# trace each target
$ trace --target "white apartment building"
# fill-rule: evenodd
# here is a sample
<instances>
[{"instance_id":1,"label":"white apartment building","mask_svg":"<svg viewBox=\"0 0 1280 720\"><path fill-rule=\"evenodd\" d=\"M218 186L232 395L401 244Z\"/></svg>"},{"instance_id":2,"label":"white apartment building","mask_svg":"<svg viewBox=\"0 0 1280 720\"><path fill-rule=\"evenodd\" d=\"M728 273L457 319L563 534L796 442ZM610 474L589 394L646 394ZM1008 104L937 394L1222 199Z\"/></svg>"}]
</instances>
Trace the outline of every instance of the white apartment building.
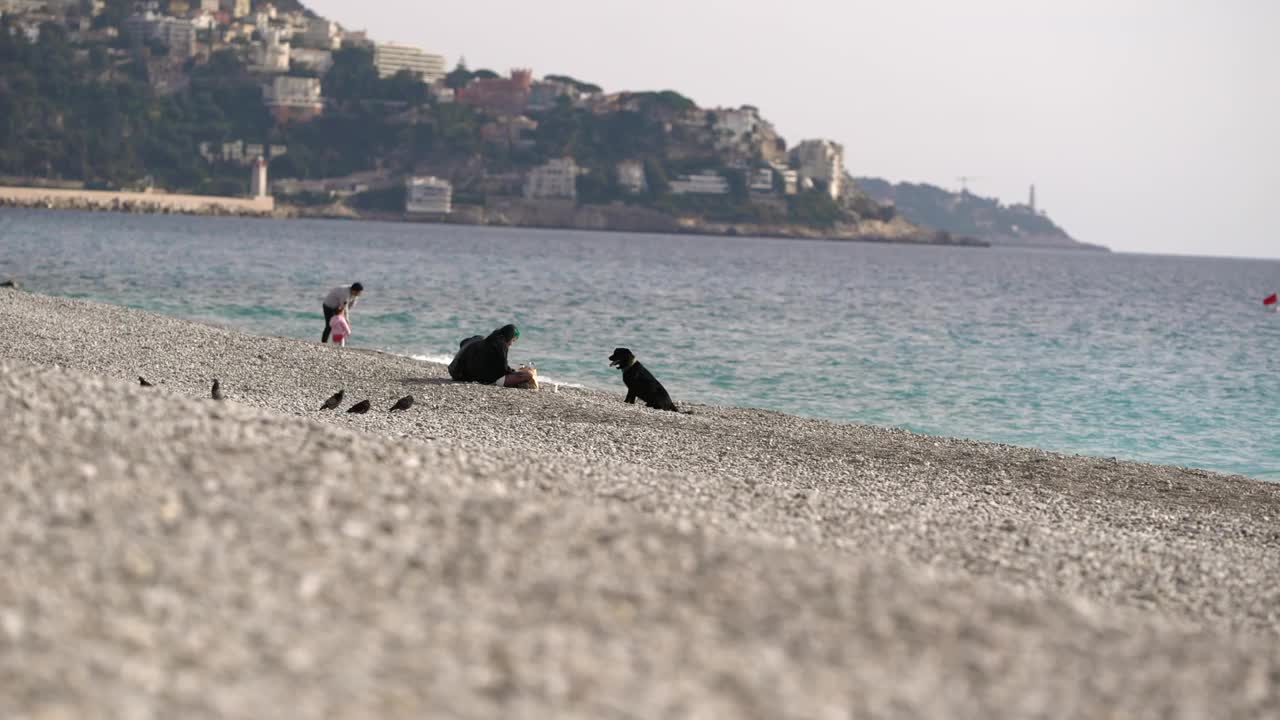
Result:
<instances>
[{"instance_id":1,"label":"white apartment building","mask_svg":"<svg viewBox=\"0 0 1280 720\"><path fill-rule=\"evenodd\" d=\"M840 196L844 170L843 161L843 148L840 144L827 140L806 140L792 150L792 160L802 180L817 181L825 184L827 191L834 200Z\"/></svg>"},{"instance_id":2,"label":"white apartment building","mask_svg":"<svg viewBox=\"0 0 1280 720\"><path fill-rule=\"evenodd\" d=\"M745 107L738 109L716 109L716 127L719 136L718 141L732 144L755 131L761 123L758 111L750 107Z\"/></svg>"},{"instance_id":3,"label":"white apartment building","mask_svg":"<svg viewBox=\"0 0 1280 720\"><path fill-rule=\"evenodd\" d=\"M410 213L437 214L447 214L452 212L452 186L449 181L434 177L411 177L406 180L406 211Z\"/></svg>"},{"instance_id":4,"label":"white apartment building","mask_svg":"<svg viewBox=\"0 0 1280 720\"><path fill-rule=\"evenodd\" d=\"M144 42L148 40L156 40L168 47L171 56L181 59L187 59L195 56L197 37L195 24L190 20L161 16L149 12L132 15L124 21L123 26L126 35L135 42Z\"/></svg>"},{"instance_id":5,"label":"white apartment building","mask_svg":"<svg viewBox=\"0 0 1280 720\"><path fill-rule=\"evenodd\" d=\"M332 51L341 47L342 39L341 30L337 23L321 18L310 18L307 23L302 42L305 47Z\"/></svg>"},{"instance_id":6,"label":"white apartment building","mask_svg":"<svg viewBox=\"0 0 1280 720\"><path fill-rule=\"evenodd\" d=\"M572 156L551 160L530 172L525 181L524 194L527 199L554 198L563 198L576 199L576 180L580 172Z\"/></svg>"},{"instance_id":7,"label":"white apartment building","mask_svg":"<svg viewBox=\"0 0 1280 720\"><path fill-rule=\"evenodd\" d=\"M445 86L438 81L430 86L429 92L432 98L438 103L446 104L451 103L456 101L456 94L453 89Z\"/></svg>"},{"instance_id":8,"label":"white apartment building","mask_svg":"<svg viewBox=\"0 0 1280 720\"><path fill-rule=\"evenodd\" d=\"M254 68L263 72L280 73L286 73L290 70L291 48L288 42L282 40L278 31L269 30L264 33L264 41L253 48L253 60Z\"/></svg>"},{"instance_id":9,"label":"white apartment building","mask_svg":"<svg viewBox=\"0 0 1280 720\"><path fill-rule=\"evenodd\" d=\"M328 72L333 67L333 52L326 50L320 50L308 48L291 48L289 55L289 60L300 67L318 72L322 75Z\"/></svg>"},{"instance_id":10,"label":"white apartment building","mask_svg":"<svg viewBox=\"0 0 1280 720\"><path fill-rule=\"evenodd\" d=\"M446 73L446 62L443 56L428 53L417 47L392 43L379 43L374 47L374 64L381 78L388 78L403 70L407 70L419 76L424 83L431 83L443 78Z\"/></svg>"},{"instance_id":11,"label":"white apartment building","mask_svg":"<svg viewBox=\"0 0 1280 720\"><path fill-rule=\"evenodd\" d=\"M277 107L298 108L309 108L322 107L321 81L317 78L281 75L275 77L264 87L264 99L268 105Z\"/></svg>"},{"instance_id":12,"label":"white apartment building","mask_svg":"<svg viewBox=\"0 0 1280 720\"><path fill-rule=\"evenodd\" d=\"M691 194L708 195L726 195L729 191L729 184L725 177L715 172L707 171L684 176L670 182L670 190L672 194L679 195Z\"/></svg>"},{"instance_id":13,"label":"white apartment building","mask_svg":"<svg viewBox=\"0 0 1280 720\"><path fill-rule=\"evenodd\" d=\"M648 188L643 164L637 161L622 161L617 164L617 180L620 187L629 194L641 194Z\"/></svg>"},{"instance_id":14,"label":"white apartment building","mask_svg":"<svg viewBox=\"0 0 1280 720\"><path fill-rule=\"evenodd\" d=\"M195 56L197 45L197 31L195 26L190 20L175 18L163 18L156 30L157 35L170 49L170 54L184 60Z\"/></svg>"},{"instance_id":15,"label":"white apartment building","mask_svg":"<svg viewBox=\"0 0 1280 720\"><path fill-rule=\"evenodd\" d=\"M762 194L768 194L773 192L774 176L774 170L767 168L761 168L754 171L750 177L749 188L751 192Z\"/></svg>"},{"instance_id":16,"label":"white apartment building","mask_svg":"<svg viewBox=\"0 0 1280 720\"><path fill-rule=\"evenodd\" d=\"M51 12L62 16L70 9L79 5L78 0L0 0L0 13L22 13L35 12L46 9Z\"/></svg>"}]
</instances>

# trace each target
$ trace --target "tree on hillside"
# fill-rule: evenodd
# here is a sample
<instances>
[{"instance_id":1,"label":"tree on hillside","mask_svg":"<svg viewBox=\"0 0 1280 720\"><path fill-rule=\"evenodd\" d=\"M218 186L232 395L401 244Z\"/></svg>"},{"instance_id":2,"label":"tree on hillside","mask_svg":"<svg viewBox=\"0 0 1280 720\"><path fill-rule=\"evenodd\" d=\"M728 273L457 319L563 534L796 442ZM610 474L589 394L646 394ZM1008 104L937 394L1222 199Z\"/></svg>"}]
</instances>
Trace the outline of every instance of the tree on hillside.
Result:
<instances>
[{"instance_id":1,"label":"tree on hillside","mask_svg":"<svg viewBox=\"0 0 1280 720\"><path fill-rule=\"evenodd\" d=\"M465 87L473 79L474 75L467 67L465 63L465 59L460 59L454 69L445 76L444 81L446 86L456 91Z\"/></svg>"},{"instance_id":2,"label":"tree on hillside","mask_svg":"<svg viewBox=\"0 0 1280 720\"><path fill-rule=\"evenodd\" d=\"M422 80L421 76L408 70L401 70L391 77L380 80L377 86L377 98L406 102L413 106L419 106L425 104L428 100L428 87Z\"/></svg>"},{"instance_id":3,"label":"tree on hillside","mask_svg":"<svg viewBox=\"0 0 1280 720\"><path fill-rule=\"evenodd\" d=\"M341 103L362 99L370 96L370 92L378 87L381 79L374 65L372 52L365 48L352 47L342 49L333 53L333 65L322 81L322 91L325 96Z\"/></svg>"},{"instance_id":4,"label":"tree on hillside","mask_svg":"<svg viewBox=\"0 0 1280 720\"><path fill-rule=\"evenodd\" d=\"M582 93L591 94L604 92L600 86L590 83L581 81L567 75L546 75L544 79L550 82L556 82L573 87Z\"/></svg>"}]
</instances>

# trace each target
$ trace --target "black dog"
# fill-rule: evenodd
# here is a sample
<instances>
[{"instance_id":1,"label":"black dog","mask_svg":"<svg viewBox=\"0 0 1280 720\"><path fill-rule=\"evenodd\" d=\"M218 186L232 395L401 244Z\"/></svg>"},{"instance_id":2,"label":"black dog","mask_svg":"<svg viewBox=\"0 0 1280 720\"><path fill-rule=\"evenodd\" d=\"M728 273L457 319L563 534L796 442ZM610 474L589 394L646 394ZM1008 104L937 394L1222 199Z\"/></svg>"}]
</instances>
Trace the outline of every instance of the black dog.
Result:
<instances>
[{"instance_id":1,"label":"black dog","mask_svg":"<svg viewBox=\"0 0 1280 720\"><path fill-rule=\"evenodd\" d=\"M617 347L609 358L611 367L622 369L624 382L628 390L625 402L632 405L638 397L650 408L668 411L678 412L677 408L660 382L640 363L629 349Z\"/></svg>"}]
</instances>

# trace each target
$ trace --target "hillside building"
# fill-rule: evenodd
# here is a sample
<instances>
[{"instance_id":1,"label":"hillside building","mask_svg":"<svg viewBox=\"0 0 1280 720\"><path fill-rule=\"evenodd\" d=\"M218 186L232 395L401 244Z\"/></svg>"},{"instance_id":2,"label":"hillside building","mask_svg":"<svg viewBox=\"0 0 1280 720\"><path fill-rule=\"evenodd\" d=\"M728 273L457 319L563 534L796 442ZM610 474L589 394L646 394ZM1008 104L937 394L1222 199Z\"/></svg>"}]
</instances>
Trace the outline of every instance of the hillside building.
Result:
<instances>
[{"instance_id":1,"label":"hillside building","mask_svg":"<svg viewBox=\"0 0 1280 720\"><path fill-rule=\"evenodd\" d=\"M261 72L274 73L287 73L290 69L291 55L292 49L289 42L285 41L278 30L271 29L263 32L263 39L261 43L254 46L252 53L252 68Z\"/></svg>"},{"instance_id":2,"label":"hillside building","mask_svg":"<svg viewBox=\"0 0 1280 720\"><path fill-rule=\"evenodd\" d=\"M300 77L282 75L274 77L264 88L264 101L278 122L283 123L295 121L306 122L322 114L324 108L320 80L312 77Z\"/></svg>"},{"instance_id":3,"label":"hillside building","mask_svg":"<svg viewBox=\"0 0 1280 720\"><path fill-rule=\"evenodd\" d=\"M623 161L618 163L616 168L618 185L626 193L636 195L644 193L647 189L647 181L643 164L637 161Z\"/></svg>"},{"instance_id":4,"label":"hillside building","mask_svg":"<svg viewBox=\"0 0 1280 720\"><path fill-rule=\"evenodd\" d=\"M829 195L834 199L839 198L844 174L843 155L843 148L840 144L827 140L807 140L796 146L791 152L792 162L798 172L802 183L807 182L824 187Z\"/></svg>"},{"instance_id":5,"label":"hillside building","mask_svg":"<svg viewBox=\"0 0 1280 720\"><path fill-rule=\"evenodd\" d=\"M333 55L332 51L307 48L292 48L289 53L290 67L295 66L302 69L316 72L323 76L334 66Z\"/></svg>"},{"instance_id":6,"label":"hillside building","mask_svg":"<svg viewBox=\"0 0 1280 720\"><path fill-rule=\"evenodd\" d=\"M527 106L527 110L534 112L541 112L553 109L563 96L571 102L575 102L582 94L577 88L566 83L550 81L539 81L531 84Z\"/></svg>"},{"instance_id":7,"label":"hillside building","mask_svg":"<svg viewBox=\"0 0 1280 720\"><path fill-rule=\"evenodd\" d=\"M406 212L418 214L450 214L452 209L452 186L449 181L434 177L411 177L406 180Z\"/></svg>"},{"instance_id":8,"label":"hillside building","mask_svg":"<svg viewBox=\"0 0 1280 720\"><path fill-rule=\"evenodd\" d=\"M417 47L392 43L378 43L374 49L374 64L380 77L387 78L395 75L402 70L406 70L416 75L425 83L432 83L443 78L446 73L446 62L443 56L429 53Z\"/></svg>"},{"instance_id":9,"label":"hillside building","mask_svg":"<svg viewBox=\"0 0 1280 720\"><path fill-rule=\"evenodd\" d=\"M523 115L516 116L502 116L497 119L482 126L480 130L481 139L488 144L509 148L531 148L535 145L530 135L538 129L538 123Z\"/></svg>"},{"instance_id":10,"label":"hillside building","mask_svg":"<svg viewBox=\"0 0 1280 720\"><path fill-rule=\"evenodd\" d=\"M773 193L774 187L774 171L769 168L761 168L752 172L749 178L749 189L752 193L761 194L769 194Z\"/></svg>"},{"instance_id":11,"label":"hillside building","mask_svg":"<svg viewBox=\"0 0 1280 720\"><path fill-rule=\"evenodd\" d=\"M562 198L576 199L576 180L581 171L572 157L549 160L546 164L532 170L525 179L524 195L528 199Z\"/></svg>"},{"instance_id":12,"label":"hillside building","mask_svg":"<svg viewBox=\"0 0 1280 720\"><path fill-rule=\"evenodd\" d=\"M197 45L196 26L189 20L163 16L148 12L135 14L125 19L122 26L126 37L136 44L140 44L154 40L166 46L169 50L170 57L179 60L186 60L195 56Z\"/></svg>"},{"instance_id":13,"label":"hillside building","mask_svg":"<svg viewBox=\"0 0 1280 720\"><path fill-rule=\"evenodd\" d=\"M305 30L302 34L302 45L308 48L332 51L340 48L342 43L342 32L337 23L321 18L308 18Z\"/></svg>"},{"instance_id":14,"label":"hillside building","mask_svg":"<svg viewBox=\"0 0 1280 720\"><path fill-rule=\"evenodd\" d=\"M498 114L521 115L528 109L533 86L531 69L513 69L508 78L491 78L474 80L465 87L457 91L457 102L487 110Z\"/></svg>"},{"instance_id":15,"label":"hillside building","mask_svg":"<svg viewBox=\"0 0 1280 720\"><path fill-rule=\"evenodd\" d=\"M251 5L250 0L220 0L220 10L226 12L233 18L241 18L250 15L251 11Z\"/></svg>"},{"instance_id":16,"label":"hillside building","mask_svg":"<svg viewBox=\"0 0 1280 720\"><path fill-rule=\"evenodd\" d=\"M677 195L727 195L730 189L727 179L719 173L710 171L705 171L700 173L682 176L681 178L670 181L670 193Z\"/></svg>"}]
</instances>

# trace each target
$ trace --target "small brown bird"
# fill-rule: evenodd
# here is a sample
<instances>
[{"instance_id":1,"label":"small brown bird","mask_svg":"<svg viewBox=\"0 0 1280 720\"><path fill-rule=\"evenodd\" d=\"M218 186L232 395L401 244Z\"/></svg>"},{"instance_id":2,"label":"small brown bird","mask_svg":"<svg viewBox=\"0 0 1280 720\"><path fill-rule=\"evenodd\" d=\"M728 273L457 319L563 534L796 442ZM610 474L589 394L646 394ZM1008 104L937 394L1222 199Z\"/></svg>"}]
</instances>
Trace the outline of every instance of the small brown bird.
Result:
<instances>
[{"instance_id":1,"label":"small brown bird","mask_svg":"<svg viewBox=\"0 0 1280 720\"><path fill-rule=\"evenodd\" d=\"M410 395L400 399L390 408L389 412L404 411L412 407L415 401L414 396Z\"/></svg>"},{"instance_id":2,"label":"small brown bird","mask_svg":"<svg viewBox=\"0 0 1280 720\"><path fill-rule=\"evenodd\" d=\"M370 400L363 400L348 409L347 413L363 414L368 412L371 407L371 403Z\"/></svg>"},{"instance_id":3,"label":"small brown bird","mask_svg":"<svg viewBox=\"0 0 1280 720\"><path fill-rule=\"evenodd\" d=\"M214 401L222 401L224 397L221 391L219 380L214 379L211 391L211 396Z\"/></svg>"},{"instance_id":4,"label":"small brown bird","mask_svg":"<svg viewBox=\"0 0 1280 720\"><path fill-rule=\"evenodd\" d=\"M139 376L138 379L141 387L153 387L153 384L149 382L143 377Z\"/></svg>"},{"instance_id":5,"label":"small brown bird","mask_svg":"<svg viewBox=\"0 0 1280 720\"><path fill-rule=\"evenodd\" d=\"M323 403L320 409L323 410L331 410L337 408L343 399L346 391L343 389L334 394Z\"/></svg>"}]
</instances>

